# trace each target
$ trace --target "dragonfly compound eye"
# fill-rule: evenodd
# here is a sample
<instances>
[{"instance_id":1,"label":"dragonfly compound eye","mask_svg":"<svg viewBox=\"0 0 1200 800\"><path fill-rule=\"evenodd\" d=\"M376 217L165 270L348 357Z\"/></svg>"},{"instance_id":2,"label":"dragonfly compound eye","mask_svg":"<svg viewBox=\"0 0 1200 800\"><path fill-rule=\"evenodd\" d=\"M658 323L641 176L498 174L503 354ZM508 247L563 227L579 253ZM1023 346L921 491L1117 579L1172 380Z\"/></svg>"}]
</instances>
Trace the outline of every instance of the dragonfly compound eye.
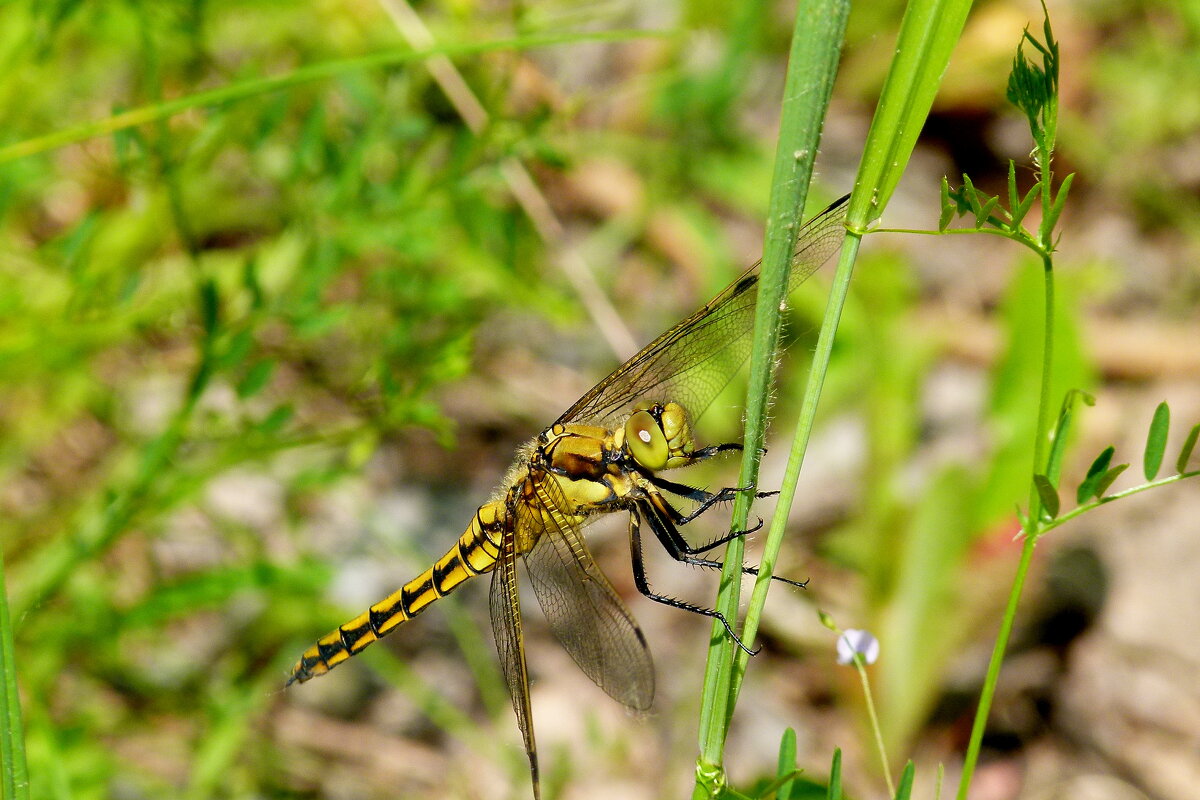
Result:
<instances>
[{"instance_id":1,"label":"dragonfly compound eye","mask_svg":"<svg viewBox=\"0 0 1200 800\"><path fill-rule=\"evenodd\" d=\"M683 407L677 403L669 402L662 408L661 419L661 428L671 448L677 447L690 438L690 433L686 413Z\"/></svg>"},{"instance_id":2,"label":"dragonfly compound eye","mask_svg":"<svg viewBox=\"0 0 1200 800\"><path fill-rule=\"evenodd\" d=\"M625 440L630 452L637 463L651 471L663 469L667 463L669 452L667 441L657 422L647 411L641 410L631 415L625 426Z\"/></svg>"}]
</instances>

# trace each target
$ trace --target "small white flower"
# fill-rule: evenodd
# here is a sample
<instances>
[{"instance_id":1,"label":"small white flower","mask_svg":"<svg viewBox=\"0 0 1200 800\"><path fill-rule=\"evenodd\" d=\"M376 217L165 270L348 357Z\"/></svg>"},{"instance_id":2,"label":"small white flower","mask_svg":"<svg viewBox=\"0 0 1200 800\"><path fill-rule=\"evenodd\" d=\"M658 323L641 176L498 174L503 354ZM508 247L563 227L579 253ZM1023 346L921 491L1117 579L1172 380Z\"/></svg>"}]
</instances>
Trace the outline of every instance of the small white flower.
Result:
<instances>
[{"instance_id":1,"label":"small white flower","mask_svg":"<svg viewBox=\"0 0 1200 800\"><path fill-rule=\"evenodd\" d=\"M849 664L853 662L855 653L860 654L866 664L873 664L879 656L880 648L878 640L870 633L864 630L851 629L845 631L837 640L838 664Z\"/></svg>"}]
</instances>

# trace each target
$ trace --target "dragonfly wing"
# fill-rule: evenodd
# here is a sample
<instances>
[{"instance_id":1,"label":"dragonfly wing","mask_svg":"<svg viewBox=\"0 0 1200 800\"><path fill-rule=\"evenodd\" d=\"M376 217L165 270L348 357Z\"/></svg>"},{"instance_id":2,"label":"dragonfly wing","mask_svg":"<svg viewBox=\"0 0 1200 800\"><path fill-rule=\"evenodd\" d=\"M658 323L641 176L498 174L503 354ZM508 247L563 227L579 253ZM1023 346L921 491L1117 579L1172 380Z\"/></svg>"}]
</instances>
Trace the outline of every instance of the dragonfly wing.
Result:
<instances>
[{"instance_id":1,"label":"dragonfly wing","mask_svg":"<svg viewBox=\"0 0 1200 800\"><path fill-rule=\"evenodd\" d=\"M546 475L537 483L537 502L528 503L518 509L518 524L541 531L541 535L524 558L533 588L554 635L588 677L613 698L635 710L648 710L654 695L654 667L644 635L623 603L586 548L580 528L557 510L569 507L554 477Z\"/></svg>"},{"instance_id":2,"label":"dragonfly wing","mask_svg":"<svg viewBox=\"0 0 1200 800\"><path fill-rule=\"evenodd\" d=\"M527 669L520 611L519 590L516 572L516 557L515 536L510 525L502 537L501 551L493 575L490 590L490 608L493 631L500 662L509 691L529 761L535 800L540 799L539 771L532 719Z\"/></svg>"},{"instance_id":3,"label":"dragonfly wing","mask_svg":"<svg viewBox=\"0 0 1200 800\"><path fill-rule=\"evenodd\" d=\"M697 419L743 364L749 354L758 284L757 263L708 304L660 336L594 387L559 418L558 423L585 422L603 424L616 422L638 402L678 402ZM847 196L842 198L805 224L798 235L789 278L789 293L801 284L839 248L843 239Z\"/></svg>"}]
</instances>

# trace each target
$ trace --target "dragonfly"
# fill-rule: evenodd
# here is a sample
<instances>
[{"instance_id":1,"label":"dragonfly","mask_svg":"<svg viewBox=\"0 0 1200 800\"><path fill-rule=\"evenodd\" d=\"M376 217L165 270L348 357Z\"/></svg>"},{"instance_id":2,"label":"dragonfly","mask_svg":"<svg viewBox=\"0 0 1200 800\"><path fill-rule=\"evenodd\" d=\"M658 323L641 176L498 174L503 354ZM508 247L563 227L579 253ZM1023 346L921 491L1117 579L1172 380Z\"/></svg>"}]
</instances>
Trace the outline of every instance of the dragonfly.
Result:
<instances>
[{"instance_id":1,"label":"dragonfly","mask_svg":"<svg viewBox=\"0 0 1200 800\"><path fill-rule=\"evenodd\" d=\"M636 712L648 710L655 691L655 673L646 637L587 548L581 530L604 513L627 512L634 584L650 600L717 619L736 644L749 652L721 612L654 592L646 576L642 540L642 522L675 561L719 569L722 564L704 554L748 531L734 531L695 548L678 530L715 505L735 498L740 487L711 492L662 477L661 472L685 467L742 447L737 442L698 447L692 426L749 357L760 264L755 264L710 302L654 340L581 397L549 427L519 449L513 465L491 497L476 512L462 535L433 565L386 598L323 637L305 651L291 671L288 685L322 675L388 634L469 579L491 572L490 615L497 650L530 766L534 797L540 798L538 760L533 727L517 568L521 560L552 632L583 672L610 696ZM788 292L800 285L840 247L845 231L845 196L806 223L799 232L789 272ZM679 497L696 505L685 515L667 496Z\"/></svg>"}]
</instances>

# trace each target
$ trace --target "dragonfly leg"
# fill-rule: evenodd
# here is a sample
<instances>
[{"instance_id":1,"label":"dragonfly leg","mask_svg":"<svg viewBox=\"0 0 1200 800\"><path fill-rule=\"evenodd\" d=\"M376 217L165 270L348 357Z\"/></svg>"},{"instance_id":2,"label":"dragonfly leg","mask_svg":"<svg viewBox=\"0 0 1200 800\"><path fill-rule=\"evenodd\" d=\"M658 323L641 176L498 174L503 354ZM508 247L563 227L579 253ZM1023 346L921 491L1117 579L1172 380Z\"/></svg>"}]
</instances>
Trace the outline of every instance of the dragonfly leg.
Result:
<instances>
[{"instance_id":1,"label":"dragonfly leg","mask_svg":"<svg viewBox=\"0 0 1200 800\"><path fill-rule=\"evenodd\" d=\"M693 451L690 455L693 461L703 460L717 455L721 453L735 451L741 451L744 447L739 443L724 443L713 445Z\"/></svg>"},{"instance_id":2,"label":"dragonfly leg","mask_svg":"<svg viewBox=\"0 0 1200 800\"><path fill-rule=\"evenodd\" d=\"M654 592L648 582L645 570L640 531L640 516L637 510L630 510L630 544L632 559L632 568L635 584L641 594L649 599L669 606L712 618L720 621L737 646L749 655L756 655L761 648L751 649L747 647L733 629L724 615L718 611Z\"/></svg>"},{"instance_id":3,"label":"dragonfly leg","mask_svg":"<svg viewBox=\"0 0 1200 800\"><path fill-rule=\"evenodd\" d=\"M723 443L702 448L691 453L691 457L693 461L703 460L725 452L735 451L740 452L744 447L739 443ZM759 448L760 457L765 455L767 452L766 448Z\"/></svg>"},{"instance_id":4,"label":"dragonfly leg","mask_svg":"<svg viewBox=\"0 0 1200 800\"><path fill-rule=\"evenodd\" d=\"M676 524L686 524L702 514L715 504L734 500L739 493L752 491L750 487L737 487L723 488L718 492L712 493L702 489L670 481L655 475L650 475L648 479L653 486L699 504L698 508L686 516L681 514L672 507ZM779 492L755 492L755 498L763 498L775 495ZM745 531L734 535L742 535L753 531Z\"/></svg>"},{"instance_id":5,"label":"dragonfly leg","mask_svg":"<svg viewBox=\"0 0 1200 800\"><path fill-rule=\"evenodd\" d=\"M695 514L685 518L660 495L650 495L645 505L645 513L655 535L669 555L675 560L692 565L723 570L724 564L720 561L696 557L736 538L742 537L761 528L763 524L761 518L753 528L743 531L732 531L702 546L691 546L676 527L693 519ZM801 582L772 574L772 580L805 589L808 581ZM743 565L742 573L755 576L759 574L759 568Z\"/></svg>"}]
</instances>

